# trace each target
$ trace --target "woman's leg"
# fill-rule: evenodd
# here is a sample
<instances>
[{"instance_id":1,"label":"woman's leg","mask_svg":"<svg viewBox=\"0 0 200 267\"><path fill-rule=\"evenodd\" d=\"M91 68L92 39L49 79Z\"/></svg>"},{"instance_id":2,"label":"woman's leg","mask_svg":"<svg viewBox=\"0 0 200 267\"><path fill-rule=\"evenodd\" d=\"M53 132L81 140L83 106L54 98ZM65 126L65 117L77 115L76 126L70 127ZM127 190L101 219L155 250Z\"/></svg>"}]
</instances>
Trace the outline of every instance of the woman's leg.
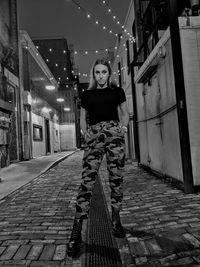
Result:
<instances>
[{"instance_id":1,"label":"woman's leg","mask_svg":"<svg viewBox=\"0 0 200 267\"><path fill-rule=\"evenodd\" d=\"M81 239L82 223L83 219L87 218L88 216L90 206L90 202L95 181L104 153L104 147L102 142L98 142L96 139L95 142L91 142L85 149L83 159L82 184L80 185L76 203L76 210L73 228L71 234L69 242L67 246L68 253L69 257L75 255L79 249Z\"/></svg>"},{"instance_id":2,"label":"woman's leg","mask_svg":"<svg viewBox=\"0 0 200 267\"><path fill-rule=\"evenodd\" d=\"M84 152L83 161L82 182L79 188L76 205L76 211L75 218L78 219L82 218L83 219L87 218L88 216L90 206L90 202L94 185L98 172L104 153L103 147L98 146L96 147L88 147Z\"/></svg>"},{"instance_id":3,"label":"woman's leg","mask_svg":"<svg viewBox=\"0 0 200 267\"><path fill-rule=\"evenodd\" d=\"M124 169L125 161L125 155L124 138L125 137L120 134L115 132L112 137L113 138L109 138L109 142L106 146L107 167L109 174L109 180L111 191L111 200L112 216L113 232L116 236L120 237L124 236L123 229L121 225L119 213L122 207L123 193L123 175L122 173Z\"/></svg>"}]
</instances>

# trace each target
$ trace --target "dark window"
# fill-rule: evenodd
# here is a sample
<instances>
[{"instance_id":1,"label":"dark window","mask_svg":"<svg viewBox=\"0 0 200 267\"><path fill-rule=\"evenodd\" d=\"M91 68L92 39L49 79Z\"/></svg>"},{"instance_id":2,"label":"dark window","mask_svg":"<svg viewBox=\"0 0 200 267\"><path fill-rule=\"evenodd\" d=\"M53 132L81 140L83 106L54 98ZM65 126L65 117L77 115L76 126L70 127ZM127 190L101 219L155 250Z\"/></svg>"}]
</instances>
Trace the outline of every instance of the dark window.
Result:
<instances>
[{"instance_id":1,"label":"dark window","mask_svg":"<svg viewBox=\"0 0 200 267\"><path fill-rule=\"evenodd\" d=\"M5 76L1 75L0 76L0 99L1 99L15 106L16 105L15 92L15 86L14 86L8 82L7 78Z\"/></svg>"},{"instance_id":2,"label":"dark window","mask_svg":"<svg viewBox=\"0 0 200 267\"><path fill-rule=\"evenodd\" d=\"M132 34L135 39L135 41L133 43L133 58L135 58L137 53L137 49L136 36L136 27L135 20L132 27Z\"/></svg>"},{"instance_id":3,"label":"dark window","mask_svg":"<svg viewBox=\"0 0 200 267\"><path fill-rule=\"evenodd\" d=\"M15 87L12 85L8 83L7 86L7 101L12 104L15 105L16 105L15 92Z\"/></svg>"},{"instance_id":4,"label":"dark window","mask_svg":"<svg viewBox=\"0 0 200 267\"><path fill-rule=\"evenodd\" d=\"M33 128L33 140L36 141L42 141L43 139L43 135L42 126L36 125L34 123Z\"/></svg>"}]
</instances>

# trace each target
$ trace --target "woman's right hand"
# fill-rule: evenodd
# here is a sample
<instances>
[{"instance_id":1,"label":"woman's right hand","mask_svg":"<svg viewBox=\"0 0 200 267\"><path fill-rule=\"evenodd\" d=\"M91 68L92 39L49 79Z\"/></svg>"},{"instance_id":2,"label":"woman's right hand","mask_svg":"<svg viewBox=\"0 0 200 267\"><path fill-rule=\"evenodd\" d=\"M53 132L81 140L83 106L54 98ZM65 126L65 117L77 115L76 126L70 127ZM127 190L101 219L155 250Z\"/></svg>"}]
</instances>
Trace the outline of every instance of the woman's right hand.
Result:
<instances>
[{"instance_id":1,"label":"woman's right hand","mask_svg":"<svg viewBox=\"0 0 200 267\"><path fill-rule=\"evenodd\" d=\"M90 131L88 129L87 131L83 133L84 140L86 141L88 137L89 139L91 136Z\"/></svg>"}]
</instances>

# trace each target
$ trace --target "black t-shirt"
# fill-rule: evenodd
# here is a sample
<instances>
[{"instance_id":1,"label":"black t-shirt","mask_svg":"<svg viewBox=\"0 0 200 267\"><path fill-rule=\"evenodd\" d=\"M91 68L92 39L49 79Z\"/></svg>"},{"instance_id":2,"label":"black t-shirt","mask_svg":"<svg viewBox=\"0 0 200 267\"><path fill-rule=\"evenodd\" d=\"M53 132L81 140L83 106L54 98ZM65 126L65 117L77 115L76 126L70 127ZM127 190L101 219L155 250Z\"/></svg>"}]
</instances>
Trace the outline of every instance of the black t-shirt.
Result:
<instances>
[{"instance_id":1,"label":"black t-shirt","mask_svg":"<svg viewBox=\"0 0 200 267\"><path fill-rule=\"evenodd\" d=\"M113 120L119 120L118 113L118 109L117 109L120 104L126 101L126 97L123 89L119 87L115 87L112 89L108 87L107 88L99 89L93 89L83 92L81 100L81 106L88 112L89 118L89 124L92 125L102 121Z\"/></svg>"}]
</instances>

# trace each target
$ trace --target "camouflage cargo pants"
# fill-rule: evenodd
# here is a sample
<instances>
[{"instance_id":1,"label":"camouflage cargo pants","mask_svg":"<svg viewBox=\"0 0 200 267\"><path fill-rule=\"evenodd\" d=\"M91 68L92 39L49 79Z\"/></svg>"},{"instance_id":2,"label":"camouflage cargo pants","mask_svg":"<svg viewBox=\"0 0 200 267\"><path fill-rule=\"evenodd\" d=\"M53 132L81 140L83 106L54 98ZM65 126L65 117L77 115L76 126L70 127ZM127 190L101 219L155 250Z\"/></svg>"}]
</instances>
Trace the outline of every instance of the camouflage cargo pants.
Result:
<instances>
[{"instance_id":1,"label":"camouflage cargo pants","mask_svg":"<svg viewBox=\"0 0 200 267\"><path fill-rule=\"evenodd\" d=\"M123 195L122 188L123 178L122 173L124 166L125 161L124 140L124 135L120 131L119 123L116 121L107 121L105 122L101 122L97 124L92 126L88 129L90 136L86 141L86 146L84 152L83 161L82 182L80 186L76 204L76 218L87 218L89 211L93 187L98 173L99 168L101 164L104 154L106 155L107 167L109 175L109 180L111 191L111 202L112 208L119 210L121 209Z\"/></svg>"}]
</instances>

